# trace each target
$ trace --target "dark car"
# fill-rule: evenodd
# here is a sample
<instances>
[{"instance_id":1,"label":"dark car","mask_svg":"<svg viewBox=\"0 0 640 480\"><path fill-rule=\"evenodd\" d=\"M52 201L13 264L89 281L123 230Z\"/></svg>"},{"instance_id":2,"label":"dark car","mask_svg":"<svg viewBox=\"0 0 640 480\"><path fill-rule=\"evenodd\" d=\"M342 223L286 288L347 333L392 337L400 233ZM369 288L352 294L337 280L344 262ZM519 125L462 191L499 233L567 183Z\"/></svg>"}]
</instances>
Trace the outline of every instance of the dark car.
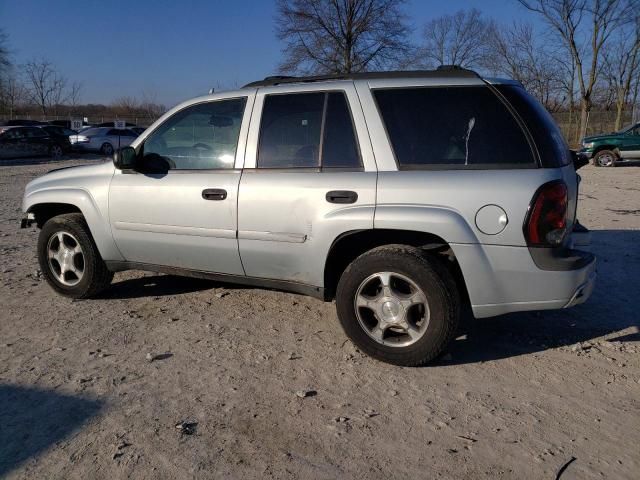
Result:
<instances>
[{"instance_id":1,"label":"dark car","mask_svg":"<svg viewBox=\"0 0 640 480\"><path fill-rule=\"evenodd\" d=\"M38 127L24 127L19 126L0 128L0 159L21 157L50 156L55 159L63 156L64 150L61 144L44 130Z\"/></svg>"},{"instance_id":2,"label":"dark car","mask_svg":"<svg viewBox=\"0 0 640 480\"><path fill-rule=\"evenodd\" d=\"M54 125L45 125L38 127L47 132L48 135L60 145L65 153L71 151L70 135L77 135L77 131L62 127Z\"/></svg>"},{"instance_id":3,"label":"dark car","mask_svg":"<svg viewBox=\"0 0 640 480\"><path fill-rule=\"evenodd\" d=\"M99 124L95 125L95 127L113 127L115 126L115 122L111 121L112 122L103 122ZM136 127L136 124L128 122L125 123L126 128L132 127Z\"/></svg>"},{"instance_id":4,"label":"dark car","mask_svg":"<svg viewBox=\"0 0 640 480\"><path fill-rule=\"evenodd\" d=\"M6 127L7 126L31 126L44 125L47 123L45 122L38 121L36 120L18 119L15 119L5 122Z\"/></svg>"}]
</instances>

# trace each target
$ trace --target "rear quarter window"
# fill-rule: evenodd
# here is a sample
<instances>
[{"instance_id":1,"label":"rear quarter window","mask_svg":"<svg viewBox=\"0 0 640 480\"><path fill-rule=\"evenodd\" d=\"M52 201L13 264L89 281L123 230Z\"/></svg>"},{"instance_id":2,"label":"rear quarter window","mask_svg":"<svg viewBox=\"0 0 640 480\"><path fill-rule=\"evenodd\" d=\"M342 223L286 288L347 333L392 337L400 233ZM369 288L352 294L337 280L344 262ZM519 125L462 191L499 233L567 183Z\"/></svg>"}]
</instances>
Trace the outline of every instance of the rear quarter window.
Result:
<instances>
[{"instance_id":1,"label":"rear quarter window","mask_svg":"<svg viewBox=\"0 0 640 480\"><path fill-rule=\"evenodd\" d=\"M496 85L497 89L508 101L522 119L533 138L543 167L559 167L567 165L572 161L570 150L561 132L554 119L542 105L523 88L517 85Z\"/></svg>"},{"instance_id":2,"label":"rear quarter window","mask_svg":"<svg viewBox=\"0 0 640 480\"><path fill-rule=\"evenodd\" d=\"M426 87L379 89L373 93L400 169L436 168L440 169L489 168L535 168L537 164L530 143L518 122L501 99L487 86Z\"/></svg>"}]
</instances>

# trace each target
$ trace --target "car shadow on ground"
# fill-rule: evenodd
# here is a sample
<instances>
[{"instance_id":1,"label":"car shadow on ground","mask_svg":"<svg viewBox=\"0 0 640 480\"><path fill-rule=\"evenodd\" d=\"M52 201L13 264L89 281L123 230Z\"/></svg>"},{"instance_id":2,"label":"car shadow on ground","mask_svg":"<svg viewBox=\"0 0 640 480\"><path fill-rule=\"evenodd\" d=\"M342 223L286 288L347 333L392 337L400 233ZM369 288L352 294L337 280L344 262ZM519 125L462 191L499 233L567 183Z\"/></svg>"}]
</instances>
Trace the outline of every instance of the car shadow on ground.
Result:
<instances>
[{"instance_id":1,"label":"car shadow on ground","mask_svg":"<svg viewBox=\"0 0 640 480\"><path fill-rule=\"evenodd\" d=\"M96 298L105 299L128 299L148 297L155 297L170 296L195 292L218 288L226 288L236 290L244 289L249 287L235 284L230 284L217 281L183 276L157 274L114 282L108 289L103 292Z\"/></svg>"},{"instance_id":2,"label":"car shadow on ground","mask_svg":"<svg viewBox=\"0 0 640 480\"><path fill-rule=\"evenodd\" d=\"M11 385L0 385L0 479L28 460L40 454L78 429L89 419L97 415L104 405L100 401L62 394L49 390Z\"/></svg>"},{"instance_id":3,"label":"car shadow on ground","mask_svg":"<svg viewBox=\"0 0 640 480\"><path fill-rule=\"evenodd\" d=\"M444 355L435 365L445 365L483 362L527 354L587 341L632 327L638 331L640 323L634 291L640 279L640 230L600 230L592 232L592 250L598 258L598 276L595 289L590 299L584 304L564 310L515 313L487 319L474 319L469 315L465 315L457 338L447 350L452 355ZM223 287L231 290L253 288L203 279L158 274L120 281L115 283L100 296L104 299L115 298L121 299L176 295ZM615 341L624 342L638 342L638 334L621 334Z\"/></svg>"},{"instance_id":4,"label":"car shadow on ground","mask_svg":"<svg viewBox=\"0 0 640 480\"><path fill-rule=\"evenodd\" d=\"M637 287L640 277L640 231L632 230L592 230L592 252L596 254L598 276L594 292L586 303L564 310L514 313L488 319L476 319L466 316L462 322L458 337L451 345L448 351L451 355L443 355L435 365L447 365L473 363L502 359L590 341L594 339L630 328L634 331L608 338L613 342L640 342L640 316L638 312Z\"/></svg>"}]
</instances>

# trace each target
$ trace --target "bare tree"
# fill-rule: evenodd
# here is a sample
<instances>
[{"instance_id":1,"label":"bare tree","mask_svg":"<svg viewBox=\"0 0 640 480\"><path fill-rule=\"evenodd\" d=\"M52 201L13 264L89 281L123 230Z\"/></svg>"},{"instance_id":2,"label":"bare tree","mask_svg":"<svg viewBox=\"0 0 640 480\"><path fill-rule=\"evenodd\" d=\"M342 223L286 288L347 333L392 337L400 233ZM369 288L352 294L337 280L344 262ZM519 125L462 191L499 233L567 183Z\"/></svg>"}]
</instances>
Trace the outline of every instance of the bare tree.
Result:
<instances>
[{"instance_id":1,"label":"bare tree","mask_svg":"<svg viewBox=\"0 0 640 480\"><path fill-rule=\"evenodd\" d=\"M579 87L581 112L579 133L581 137L585 136L588 122L588 116L593 104L593 95L601 69L603 49L617 28L629 21L633 5L637 6L637 0L517 0L526 8L540 15L551 28L564 44L575 64L576 78Z\"/></svg>"},{"instance_id":2,"label":"bare tree","mask_svg":"<svg viewBox=\"0 0 640 480\"><path fill-rule=\"evenodd\" d=\"M0 80L2 79L11 65L10 57L10 53L8 45L8 35L0 29Z\"/></svg>"},{"instance_id":3,"label":"bare tree","mask_svg":"<svg viewBox=\"0 0 640 480\"><path fill-rule=\"evenodd\" d=\"M140 104L140 109L142 110L149 120L153 120L157 118L163 114L166 110L165 106L157 103L157 96L156 92L146 89L142 93L142 100Z\"/></svg>"},{"instance_id":4,"label":"bare tree","mask_svg":"<svg viewBox=\"0 0 640 480\"><path fill-rule=\"evenodd\" d=\"M486 69L497 75L505 75L518 81L543 103L548 110L553 111L557 110L563 105L563 85L562 80L565 73L554 57L554 50L547 37L536 34L532 25L528 23L516 23L507 27L493 25L487 36L491 51L485 53L483 61Z\"/></svg>"},{"instance_id":5,"label":"bare tree","mask_svg":"<svg viewBox=\"0 0 640 480\"><path fill-rule=\"evenodd\" d=\"M68 104L72 107L76 107L80 102L81 94L83 86L81 82L75 82L72 83L68 90L67 99Z\"/></svg>"},{"instance_id":6,"label":"bare tree","mask_svg":"<svg viewBox=\"0 0 640 480\"><path fill-rule=\"evenodd\" d=\"M623 114L640 79L640 14L634 23L627 28L620 28L605 51L603 71L611 92L614 93L616 113L615 130L619 130L622 125Z\"/></svg>"},{"instance_id":7,"label":"bare tree","mask_svg":"<svg viewBox=\"0 0 640 480\"><path fill-rule=\"evenodd\" d=\"M456 65L468 68L477 68L483 65L489 52L488 37L493 28L493 22L482 17L482 13L475 8L470 10L461 10L451 15L445 15L434 19L425 24L423 31L423 44L420 55L422 59L421 63L428 67L436 67L440 65Z\"/></svg>"},{"instance_id":8,"label":"bare tree","mask_svg":"<svg viewBox=\"0 0 640 480\"><path fill-rule=\"evenodd\" d=\"M285 73L301 73L306 74L358 72L377 69L384 69L402 64L411 50L407 38L409 32L402 9L405 0L277 0L276 32L279 39L285 42L284 58L279 70Z\"/></svg>"},{"instance_id":9,"label":"bare tree","mask_svg":"<svg viewBox=\"0 0 640 480\"><path fill-rule=\"evenodd\" d=\"M111 106L115 111L116 114L125 115L134 115L138 113L140 109L140 104L136 98L128 96L124 96L118 98L112 102Z\"/></svg>"},{"instance_id":10,"label":"bare tree","mask_svg":"<svg viewBox=\"0 0 640 480\"><path fill-rule=\"evenodd\" d=\"M4 109L8 114L10 119L13 117L17 108L25 99L25 91L24 87L20 81L19 77L12 72L5 75L0 91L0 104L4 105Z\"/></svg>"},{"instance_id":11,"label":"bare tree","mask_svg":"<svg viewBox=\"0 0 640 480\"><path fill-rule=\"evenodd\" d=\"M66 90L67 80L56 71L52 64L48 60L42 60L33 60L23 66L28 100L39 107L43 116L46 116L49 109L66 102Z\"/></svg>"}]
</instances>

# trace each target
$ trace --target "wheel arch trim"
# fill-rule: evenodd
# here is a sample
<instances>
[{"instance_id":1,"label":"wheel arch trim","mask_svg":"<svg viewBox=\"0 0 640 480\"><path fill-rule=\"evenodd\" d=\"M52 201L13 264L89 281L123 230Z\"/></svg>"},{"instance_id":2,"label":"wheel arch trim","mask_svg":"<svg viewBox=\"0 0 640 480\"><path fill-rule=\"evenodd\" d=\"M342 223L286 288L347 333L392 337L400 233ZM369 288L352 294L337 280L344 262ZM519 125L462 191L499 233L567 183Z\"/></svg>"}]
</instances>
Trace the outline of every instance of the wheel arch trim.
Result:
<instances>
[{"instance_id":1,"label":"wheel arch trim","mask_svg":"<svg viewBox=\"0 0 640 480\"><path fill-rule=\"evenodd\" d=\"M87 189L76 187L50 187L36 190L25 195L23 205L23 211L27 213L35 213L40 208L44 208L49 205L68 205L80 211L84 217L101 256L106 260L124 260L113 239L110 229L108 219L101 211L96 201Z\"/></svg>"}]
</instances>

